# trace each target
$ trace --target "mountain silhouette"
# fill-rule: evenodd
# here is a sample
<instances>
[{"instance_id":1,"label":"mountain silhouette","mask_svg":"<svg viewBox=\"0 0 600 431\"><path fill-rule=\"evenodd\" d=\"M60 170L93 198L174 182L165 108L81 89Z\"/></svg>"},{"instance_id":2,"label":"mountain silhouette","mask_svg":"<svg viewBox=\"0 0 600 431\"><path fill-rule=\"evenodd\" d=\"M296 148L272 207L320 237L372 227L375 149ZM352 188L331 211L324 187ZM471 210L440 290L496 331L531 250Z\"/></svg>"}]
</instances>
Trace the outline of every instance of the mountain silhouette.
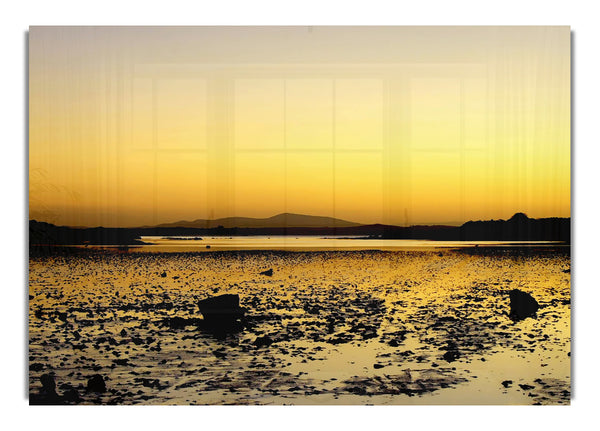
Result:
<instances>
[{"instance_id":1,"label":"mountain silhouette","mask_svg":"<svg viewBox=\"0 0 600 431\"><path fill-rule=\"evenodd\" d=\"M361 224L335 218L288 213L284 213L266 218L230 217L211 220L203 219L199 219L192 221L179 221L171 223L166 223L153 226L143 226L143 228L171 228L178 227L207 229L220 227L227 228L273 228L326 227L341 227L360 226Z\"/></svg>"},{"instance_id":2,"label":"mountain silhouette","mask_svg":"<svg viewBox=\"0 0 600 431\"><path fill-rule=\"evenodd\" d=\"M445 226L441 225L404 227L378 224L364 225L327 217L310 216L295 214L281 214L269 218L259 219L237 217L213 220L197 220L186 226L180 222L150 227L128 228L74 228L30 220L29 225L29 247L50 247L58 245L130 245L143 244L140 238L144 236L200 236L205 235L228 236L277 235L315 235L360 236L368 238L436 240L453 241L558 241L570 244L571 218L549 218L533 219L522 213L517 213L507 220L469 221L460 226Z\"/></svg>"}]
</instances>

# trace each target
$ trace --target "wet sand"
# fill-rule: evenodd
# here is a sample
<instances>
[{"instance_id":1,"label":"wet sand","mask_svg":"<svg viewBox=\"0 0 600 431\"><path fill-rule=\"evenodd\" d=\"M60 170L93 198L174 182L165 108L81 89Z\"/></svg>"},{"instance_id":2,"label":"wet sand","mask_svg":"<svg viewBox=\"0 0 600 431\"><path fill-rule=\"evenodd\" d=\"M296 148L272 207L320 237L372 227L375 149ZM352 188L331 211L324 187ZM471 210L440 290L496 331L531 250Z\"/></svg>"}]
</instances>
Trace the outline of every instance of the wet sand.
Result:
<instances>
[{"instance_id":1,"label":"wet sand","mask_svg":"<svg viewBox=\"0 0 600 431\"><path fill-rule=\"evenodd\" d=\"M60 403L97 404L566 404L570 402L570 258L567 248L482 248L393 251L251 252L159 253L121 253L109 250L87 250L75 255L30 257L29 371L30 399L42 402L40 376L53 375ZM226 334L203 330L197 300L224 293L237 293L248 312L244 326L238 333ZM510 320L508 291L516 288L532 294L541 306L535 317L516 322ZM103 376L105 392L87 391L88 381L93 375ZM272 267L272 277L259 274Z\"/></svg>"}]
</instances>

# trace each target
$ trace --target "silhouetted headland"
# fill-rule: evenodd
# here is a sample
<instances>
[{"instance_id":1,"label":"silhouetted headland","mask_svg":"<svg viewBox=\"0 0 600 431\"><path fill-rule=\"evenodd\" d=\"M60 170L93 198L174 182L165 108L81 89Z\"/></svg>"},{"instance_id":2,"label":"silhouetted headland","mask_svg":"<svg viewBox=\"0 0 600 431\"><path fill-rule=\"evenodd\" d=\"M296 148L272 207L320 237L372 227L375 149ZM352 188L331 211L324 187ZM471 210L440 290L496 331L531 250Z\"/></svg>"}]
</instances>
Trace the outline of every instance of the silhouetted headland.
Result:
<instances>
[{"instance_id":1,"label":"silhouetted headland","mask_svg":"<svg viewBox=\"0 0 600 431\"><path fill-rule=\"evenodd\" d=\"M204 235L221 236L229 236L308 235L312 236L329 235L389 239L437 240L450 241L558 241L570 244L571 237L570 233L571 223L570 218L549 218L533 219L520 212L506 220L470 221L460 226L421 225L406 227L379 224L363 225L325 217L315 217L314 219L327 222L330 226L317 226L310 216L302 216L309 226L278 226L282 219L293 220L289 217L284 217L265 219L251 219L241 218L245 226L254 225L256 227L226 227L222 225L205 228L182 226L161 225L152 227L126 228L75 228L30 220L29 227L29 246L84 245L141 245L145 244L140 238L144 236L160 236L165 237L188 236L200 237ZM276 219L276 226L263 226L247 220L272 220Z\"/></svg>"}]
</instances>

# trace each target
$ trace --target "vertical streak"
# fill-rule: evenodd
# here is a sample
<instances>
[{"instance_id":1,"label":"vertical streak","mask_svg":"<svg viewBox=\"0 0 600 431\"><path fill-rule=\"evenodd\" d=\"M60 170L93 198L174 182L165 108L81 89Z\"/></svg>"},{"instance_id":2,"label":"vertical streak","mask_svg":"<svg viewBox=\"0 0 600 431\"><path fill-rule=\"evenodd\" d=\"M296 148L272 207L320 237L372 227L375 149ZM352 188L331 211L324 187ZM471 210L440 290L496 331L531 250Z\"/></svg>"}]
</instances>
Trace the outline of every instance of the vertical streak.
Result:
<instances>
[{"instance_id":1,"label":"vertical streak","mask_svg":"<svg viewBox=\"0 0 600 431\"><path fill-rule=\"evenodd\" d=\"M466 204L465 187L465 171L466 167L465 162L465 88L464 77L460 77L460 91L459 102L460 106L459 119L460 123L459 130L460 156L460 193L461 199L460 216L461 222L465 222L465 208Z\"/></svg>"},{"instance_id":2,"label":"vertical streak","mask_svg":"<svg viewBox=\"0 0 600 431\"><path fill-rule=\"evenodd\" d=\"M386 77L385 79L381 78L381 110L382 120L381 124L382 130L381 154L382 172L382 203L382 209L381 220L383 224L388 224L389 220L389 185L389 166L388 135L389 118L390 112L388 102L389 82L389 78Z\"/></svg>"},{"instance_id":3,"label":"vertical streak","mask_svg":"<svg viewBox=\"0 0 600 431\"><path fill-rule=\"evenodd\" d=\"M283 78L283 144L284 152L283 150L284 158L284 213L288 213L288 168L287 139L287 78Z\"/></svg>"},{"instance_id":4,"label":"vertical streak","mask_svg":"<svg viewBox=\"0 0 600 431\"><path fill-rule=\"evenodd\" d=\"M152 137L153 159L153 221L156 225L158 222L158 171L157 167L158 157L158 139L157 132L158 134L157 117L157 85L156 78L153 77L152 82L152 131L153 129Z\"/></svg>"},{"instance_id":5,"label":"vertical streak","mask_svg":"<svg viewBox=\"0 0 600 431\"><path fill-rule=\"evenodd\" d=\"M333 201L332 203L333 213L333 217L336 218L337 217L336 210L336 81L334 77L332 80L332 189L333 187L332 194Z\"/></svg>"},{"instance_id":6,"label":"vertical streak","mask_svg":"<svg viewBox=\"0 0 600 431\"><path fill-rule=\"evenodd\" d=\"M114 180L113 189L109 192L110 205L112 204L113 208L118 208L117 201L117 195L115 191L121 189L120 180L120 175L121 149L123 137L122 128L123 128L124 102L124 89L125 85L124 72L124 62L121 54L117 58L117 106L116 123L115 127L116 131L116 139L113 157L115 157L115 166L113 169L113 174ZM116 219L118 213L118 209L111 217L111 224L119 226L119 223Z\"/></svg>"}]
</instances>

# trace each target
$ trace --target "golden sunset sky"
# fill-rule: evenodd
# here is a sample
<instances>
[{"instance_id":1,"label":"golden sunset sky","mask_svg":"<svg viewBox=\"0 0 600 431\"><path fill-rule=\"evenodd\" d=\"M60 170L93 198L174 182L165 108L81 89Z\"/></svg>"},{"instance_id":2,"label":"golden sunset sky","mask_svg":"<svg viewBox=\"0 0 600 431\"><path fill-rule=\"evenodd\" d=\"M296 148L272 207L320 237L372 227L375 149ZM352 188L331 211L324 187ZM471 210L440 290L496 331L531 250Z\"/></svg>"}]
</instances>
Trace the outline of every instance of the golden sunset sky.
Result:
<instances>
[{"instance_id":1,"label":"golden sunset sky","mask_svg":"<svg viewBox=\"0 0 600 431\"><path fill-rule=\"evenodd\" d=\"M365 223L411 224L460 223L468 220L508 218L519 210L535 217L570 217L570 27L31 27L29 37L29 218L73 226L137 226L176 221L235 216L266 217L285 212L327 216Z\"/></svg>"}]
</instances>

